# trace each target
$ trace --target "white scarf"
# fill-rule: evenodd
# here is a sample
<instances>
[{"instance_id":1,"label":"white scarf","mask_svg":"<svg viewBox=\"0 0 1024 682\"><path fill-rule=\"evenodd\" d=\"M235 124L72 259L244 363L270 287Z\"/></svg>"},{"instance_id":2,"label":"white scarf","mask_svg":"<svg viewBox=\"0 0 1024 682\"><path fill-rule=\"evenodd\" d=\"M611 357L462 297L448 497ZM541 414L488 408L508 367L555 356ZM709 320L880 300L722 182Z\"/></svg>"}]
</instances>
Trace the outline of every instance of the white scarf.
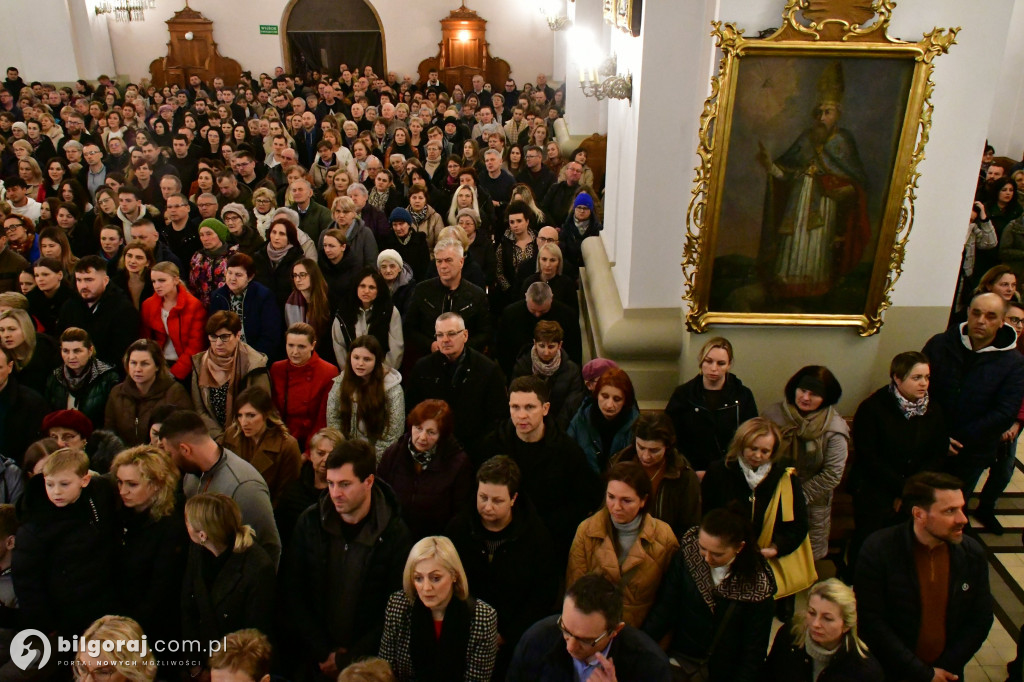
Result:
<instances>
[{"instance_id":1,"label":"white scarf","mask_svg":"<svg viewBox=\"0 0 1024 682\"><path fill-rule=\"evenodd\" d=\"M771 462L767 462L756 469L751 468L745 461L742 456L736 457L739 465L748 485L752 491L764 480L770 471L772 466Z\"/></svg>"}]
</instances>

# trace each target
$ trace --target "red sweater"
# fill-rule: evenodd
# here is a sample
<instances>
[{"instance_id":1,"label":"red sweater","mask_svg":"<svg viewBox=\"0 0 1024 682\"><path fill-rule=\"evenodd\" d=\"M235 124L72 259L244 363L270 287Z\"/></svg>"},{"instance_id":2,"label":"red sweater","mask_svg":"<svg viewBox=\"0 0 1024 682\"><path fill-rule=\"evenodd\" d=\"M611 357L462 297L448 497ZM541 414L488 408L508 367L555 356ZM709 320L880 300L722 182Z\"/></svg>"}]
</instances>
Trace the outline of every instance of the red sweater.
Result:
<instances>
[{"instance_id":1,"label":"red sweater","mask_svg":"<svg viewBox=\"0 0 1024 682\"><path fill-rule=\"evenodd\" d=\"M310 361L300 367L293 366L288 359L273 363L270 369L274 402L291 435L297 439L301 447L305 448L309 438L319 428L325 425L327 399L335 378L339 373L338 368L322 359L314 351Z\"/></svg>"},{"instance_id":2,"label":"red sweater","mask_svg":"<svg viewBox=\"0 0 1024 682\"><path fill-rule=\"evenodd\" d=\"M167 325L169 333L165 332L161 314L163 303L162 298L154 294L143 302L141 307L142 337L155 340L163 349L169 338L179 357L169 369L176 379L184 379L189 376L192 368L191 357L207 348L205 325L207 317L206 311L199 300L188 292L184 284L179 282L177 300L174 308L170 310Z\"/></svg>"}]
</instances>

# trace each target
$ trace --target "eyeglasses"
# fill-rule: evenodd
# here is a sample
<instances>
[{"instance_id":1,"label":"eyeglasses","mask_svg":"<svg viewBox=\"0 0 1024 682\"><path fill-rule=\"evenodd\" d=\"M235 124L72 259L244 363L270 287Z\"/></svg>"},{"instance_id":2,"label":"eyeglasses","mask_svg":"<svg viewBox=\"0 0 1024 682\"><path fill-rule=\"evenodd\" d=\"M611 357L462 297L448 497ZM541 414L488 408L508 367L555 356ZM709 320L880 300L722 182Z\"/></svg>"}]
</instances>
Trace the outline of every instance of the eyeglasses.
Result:
<instances>
[{"instance_id":1,"label":"eyeglasses","mask_svg":"<svg viewBox=\"0 0 1024 682\"><path fill-rule=\"evenodd\" d=\"M611 634L613 630L608 630L598 637L593 639L589 638L582 638L574 634L567 630L560 615L557 621L558 626L564 639L574 639L585 647L592 648L597 647L599 643Z\"/></svg>"},{"instance_id":2,"label":"eyeglasses","mask_svg":"<svg viewBox=\"0 0 1024 682\"><path fill-rule=\"evenodd\" d=\"M445 338L452 339L456 338L456 337L461 334L466 330L457 330L459 331L436 332L434 336L436 340L441 340Z\"/></svg>"},{"instance_id":3,"label":"eyeglasses","mask_svg":"<svg viewBox=\"0 0 1024 682\"><path fill-rule=\"evenodd\" d=\"M1024 318L1017 317L1011 316L1007 316L1006 321L1011 325L1015 327L1021 327L1024 323Z\"/></svg>"},{"instance_id":4,"label":"eyeglasses","mask_svg":"<svg viewBox=\"0 0 1024 682\"><path fill-rule=\"evenodd\" d=\"M178 204L170 205L172 204L167 204L166 208L171 209L180 209L185 208L188 206L185 204ZM208 206L213 204L204 204Z\"/></svg>"},{"instance_id":5,"label":"eyeglasses","mask_svg":"<svg viewBox=\"0 0 1024 682\"><path fill-rule=\"evenodd\" d=\"M536 239L537 244L553 243L557 243L559 239L555 238L547 238L538 236Z\"/></svg>"},{"instance_id":6,"label":"eyeglasses","mask_svg":"<svg viewBox=\"0 0 1024 682\"><path fill-rule=\"evenodd\" d=\"M18 230L19 228L24 227L19 223L10 225L4 227L4 232L8 234L12 234Z\"/></svg>"},{"instance_id":7,"label":"eyeglasses","mask_svg":"<svg viewBox=\"0 0 1024 682\"><path fill-rule=\"evenodd\" d=\"M208 338L211 344L217 342L223 343L227 343L231 339L235 337L235 334L229 333L214 335L208 335Z\"/></svg>"},{"instance_id":8,"label":"eyeglasses","mask_svg":"<svg viewBox=\"0 0 1024 682\"><path fill-rule=\"evenodd\" d=\"M292 274L292 278L295 279L305 279L309 278L309 273L305 272L296 272Z\"/></svg>"}]
</instances>

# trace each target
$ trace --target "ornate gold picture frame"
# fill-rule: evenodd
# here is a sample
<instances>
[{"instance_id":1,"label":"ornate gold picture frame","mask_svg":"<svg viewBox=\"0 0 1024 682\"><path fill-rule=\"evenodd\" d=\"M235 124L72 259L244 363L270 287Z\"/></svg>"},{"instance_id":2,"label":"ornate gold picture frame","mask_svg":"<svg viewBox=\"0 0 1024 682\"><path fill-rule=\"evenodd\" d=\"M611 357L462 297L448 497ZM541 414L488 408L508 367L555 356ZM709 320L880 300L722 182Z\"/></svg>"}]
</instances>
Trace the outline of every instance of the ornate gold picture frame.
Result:
<instances>
[{"instance_id":1,"label":"ornate gold picture frame","mask_svg":"<svg viewBox=\"0 0 1024 682\"><path fill-rule=\"evenodd\" d=\"M734 24L715 22L713 34L723 55L700 119L697 176L687 214L687 235L683 259L689 330L701 333L714 324L854 326L863 337L878 332L901 268L914 214L914 197L930 126L933 59L953 45L959 28L931 30L916 44L889 37L887 31L895 1L877 0L870 6L863 0L787 0L782 27L766 38L747 38Z\"/></svg>"},{"instance_id":2,"label":"ornate gold picture frame","mask_svg":"<svg viewBox=\"0 0 1024 682\"><path fill-rule=\"evenodd\" d=\"M642 0L603 0L602 4L603 10L603 16L606 23L636 37L640 35L640 29L642 9Z\"/></svg>"}]
</instances>

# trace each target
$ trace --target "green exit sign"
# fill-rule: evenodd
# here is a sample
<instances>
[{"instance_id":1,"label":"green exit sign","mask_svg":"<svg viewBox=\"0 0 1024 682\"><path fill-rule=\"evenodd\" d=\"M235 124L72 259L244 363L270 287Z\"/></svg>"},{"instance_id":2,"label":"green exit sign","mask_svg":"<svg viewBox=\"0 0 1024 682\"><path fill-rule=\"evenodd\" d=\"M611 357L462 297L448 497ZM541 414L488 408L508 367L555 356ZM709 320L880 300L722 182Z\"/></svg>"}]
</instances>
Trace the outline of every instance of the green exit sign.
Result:
<instances>
[{"instance_id":1,"label":"green exit sign","mask_svg":"<svg viewBox=\"0 0 1024 682\"><path fill-rule=\"evenodd\" d=\"M259 29L261 35L278 35L278 25L260 25Z\"/></svg>"}]
</instances>

